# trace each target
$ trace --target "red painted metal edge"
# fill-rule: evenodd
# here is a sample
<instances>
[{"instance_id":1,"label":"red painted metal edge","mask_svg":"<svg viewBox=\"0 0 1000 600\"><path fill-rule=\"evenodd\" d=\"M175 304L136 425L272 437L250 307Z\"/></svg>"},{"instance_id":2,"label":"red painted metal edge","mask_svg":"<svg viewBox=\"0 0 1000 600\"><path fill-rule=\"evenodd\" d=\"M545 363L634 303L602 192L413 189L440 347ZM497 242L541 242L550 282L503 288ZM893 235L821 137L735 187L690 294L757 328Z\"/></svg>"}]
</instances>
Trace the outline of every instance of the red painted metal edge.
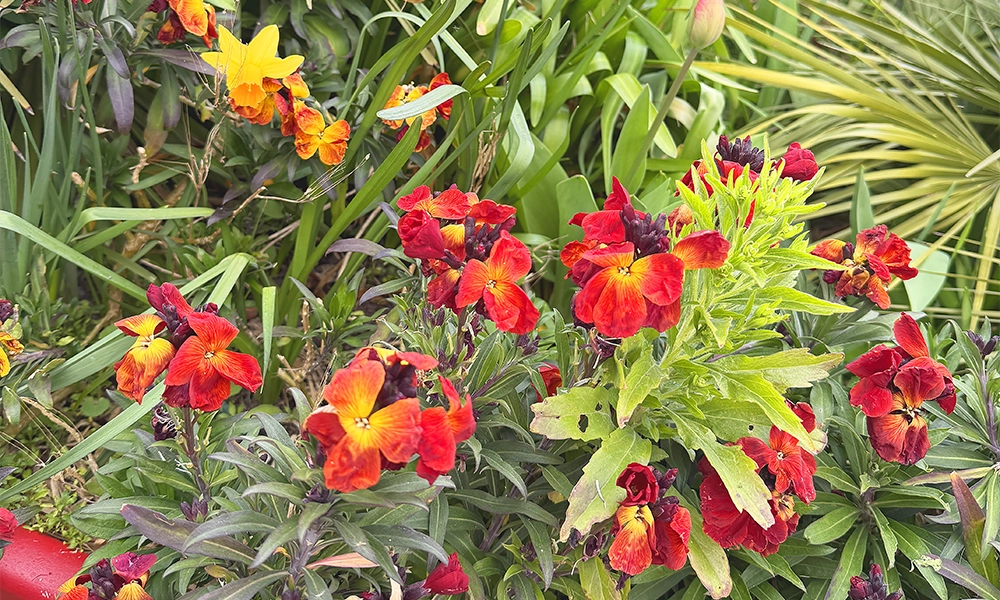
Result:
<instances>
[{"instance_id":1,"label":"red painted metal edge","mask_svg":"<svg viewBox=\"0 0 1000 600\"><path fill-rule=\"evenodd\" d=\"M0 564L0 600L54 600L58 595L57 588L78 573L84 562L86 554L70 550L60 541L43 534L19 527L14 530L11 543L4 548Z\"/></svg>"}]
</instances>

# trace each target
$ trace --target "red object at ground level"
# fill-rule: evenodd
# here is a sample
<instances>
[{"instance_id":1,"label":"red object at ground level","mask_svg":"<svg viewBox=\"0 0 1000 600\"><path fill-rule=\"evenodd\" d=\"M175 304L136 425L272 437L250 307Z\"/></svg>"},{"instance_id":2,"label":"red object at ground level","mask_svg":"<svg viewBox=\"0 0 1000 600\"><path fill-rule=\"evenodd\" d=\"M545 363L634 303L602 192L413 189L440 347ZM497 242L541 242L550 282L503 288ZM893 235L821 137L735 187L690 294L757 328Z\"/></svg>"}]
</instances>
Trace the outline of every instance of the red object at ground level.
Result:
<instances>
[{"instance_id":1,"label":"red object at ground level","mask_svg":"<svg viewBox=\"0 0 1000 600\"><path fill-rule=\"evenodd\" d=\"M87 554L69 550L63 543L49 536L19 527L14 530L11 543L4 548L0 564L0 599L5 600L54 600L58 595L56 589L80 571Z\"/></svg>"}]
</instances>

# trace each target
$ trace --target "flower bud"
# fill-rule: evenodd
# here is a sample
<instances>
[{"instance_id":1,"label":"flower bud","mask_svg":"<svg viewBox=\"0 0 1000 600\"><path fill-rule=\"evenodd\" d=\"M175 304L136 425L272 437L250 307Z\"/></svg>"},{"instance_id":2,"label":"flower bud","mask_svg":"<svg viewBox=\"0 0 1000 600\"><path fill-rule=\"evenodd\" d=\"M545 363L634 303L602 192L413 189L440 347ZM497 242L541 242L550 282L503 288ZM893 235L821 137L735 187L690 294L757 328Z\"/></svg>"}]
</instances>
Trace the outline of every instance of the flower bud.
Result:
<instances>
[{"instance_id":1,"label":"flower bud","mask_svg":"<svg viewBox=\"0 0 1000 600\"><path fill-rule=\"evenodd\" d=\"M724 0L698 0L692 12L689 34L690 45L694 48L700 50L713 44L721 35L726 21Z\"/></svg>"}]
</instances>

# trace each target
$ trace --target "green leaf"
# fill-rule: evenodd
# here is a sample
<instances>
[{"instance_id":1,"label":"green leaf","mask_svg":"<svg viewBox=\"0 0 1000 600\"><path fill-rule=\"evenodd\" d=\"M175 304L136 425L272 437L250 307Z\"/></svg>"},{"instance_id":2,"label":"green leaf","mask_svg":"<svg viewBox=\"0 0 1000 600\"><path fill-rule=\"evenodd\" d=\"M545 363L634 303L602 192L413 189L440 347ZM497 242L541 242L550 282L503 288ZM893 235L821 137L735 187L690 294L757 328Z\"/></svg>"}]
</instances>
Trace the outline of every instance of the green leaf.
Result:
<instances>
[{"instance_id":1,"label":"green leaf","mask_svg":"<svg viewBox=\"0 0 1000 600\"><path fill-rule=\"evenodd\" d=\"M21 409L19 397L12 388L4 386L2 392L2 401L4 413L9 424L18 425L20 421Z\"/></svg>"},{"instance_id":2,"label":"green leaf","mask_svg":"<svg viewBox=\"0 0 1000 600\"><path fill-rule=\"evenodd\" d=\"M520 518L522 523L527 530L538 560L544 587L542 588L546 590L551 586L554 572L554 562L552 548L552 535L547 527L526 517L522 516Z\"/></svg>"},{"instance_id":3,"label":"green leaf","mask_svg":"<svg viewBox=\"0 0 1000 600\"><path fill-rule=\"evenodd\" d=\"M583 469L583 474L571 492L565 520L560 531L560 540L565 542L574 528L585 536L594 525L613 516L619 502L625 498L625 491L615 485L616 479L628 464L632 462L647 464L651 453L651 443L630 429L618 429L602 442L601 447L597 450Z\"/></svg>"},{"instance_id":4,"label":"green leaf","mask_svg":"<svg viewBox=\"0 0 1000 600\"><path fill-rule=\"evenodd\" d=\"M403 120L418 116L435 108L458 95L468 91L460 85L446 84L432 90L412 102L407 102L398 106L376 112L378 118L385 120Z\"/></svg>"},{"instance_id":5,"label":"green leaf","mask_svg":"<svg viewBox=\"0 0 1000 600\"><path fill-rule=\"evenodd\" d=\"M187 540L199 525L183 519L169 519L162 514L146 508L130 504L126 504L121 507L120 513L125 520L132 525L144 536L156 543L183 552ZM248 546L228 537L215 537L188 546L186 552L192 554L249 564L253 561L254 553Z\"/></svg>"},{"instance_id":6,"label":"green leaf","mask_svg":"<svg viewBox=\"0 0 1000 600\"><path fill-rule=\"evenodd\" d=\"M481 509L494 514L520 514L552 526L558 525L558 519L534 503L507 497L497 498L481 490L467 489L453 491L449 493L449 498L467 501Z\"/></svg>"},{"instance_id":7,"label":"green leaf","mask_svg":"<svg viewBox=\"0 0 1000 600\"><path fill-rule=\"evenodd\" d=\"M801 420L788 406L785 399L773 383L767 380L761 372L752 372L748 371L734 372L717 363L712 363L710 370L723 395L738 400L753 402L759 405L774 425L783 431L795 437L806 451L818 451L814 441L803 426Z\"/></svg>"},{"instance_id":8,"label":"green leaf","mask_svg":"<svg viewBox=\"0 0 1000 600\"><path fill-rule=\"evenodd\" d=\"M841 303L835 303L817 298L809 294L792 288L781 286L772 286L756 290L756 299L764 301L779 301L781 310L803 312L816 315L828 315L854 312L855 309Z\"/></svg>"},{"instance_id":9,"label":"green leaf","mask_svg":"<svg viewBox=\"0 0 1000 600\"><path fill-rule=\"evenodd\" d=\"M1000 600L1000 590L986 579L971 569L947 559L940 558L934 555L926 555L921 563L932 568L941 575L973 592L979 598L987 600Z\"/></svg>"},{"instance_id":10,"label":"green leaf","mask_svg":"<svg viewBox=\"0 0 1000 600\"><path fill-rule=\"evenodd\" d=\"M932 303L943 286L949 273L950 255L940 250L931 251L929 246L919 242L907 241L911 254L911 263L919 269L918 275L911 279L903 281L912 312L922 311Z\"/></svg>"},{"instance_id":11,"label":"green leaf","mask_svg":"<svg viewBox=\"0 0 1000 600\"><path fill-rule=\"evenodd\" d=\"M618 177L625 188L631 190L638 189L646 172L646 153L643 143L649 131L649 120L655 116L648 85L644 85L639 94L632 104L619 134L612 157L611 164L612 174Z\"/></svg>"},{"instance_id":12,"label":"green leaf","mask_svg":"<svg viewBox=\"0 0 1000 600\"><path fill-rule=\"evenodd\" d=\"M837 353L818 355L812 354L808 348L795 348L763 356L731 355L716 362L719 366L734 372L758 372L780 392L784 392L789 388L809 388L814 381L825 379L831 371L843 361L843 354Z\"/></svg>"},{"instance_id":13,"label":"green leaf","mask_svg":"<svg viewBox=\"0 0 1000 600\"><path fill-rule=\"evenodd\" d=\"M835 570L824 600L843 600L847 595L850 584L850 578L860 573L863 568L868 534L866 527L857 527L844 546L838 566Z\"/></svg>"},{"instance_id":14,"label":"green leaf","mask_svg":"<svg viewBox=\"0 0 1000 600\"><path fill-rule=\"evenodd\" d=\"M218 589L209 592L199 597L199 600L250 600L266 587L288 576L287 570L277 572L260 572L247 577L230 582Z\"/></svg>"},{"instance_id":15,"label":"green leaf","mask_svg":"<svg viewBox=\"0 0 1000 600\"><path fill-rule=\"evenodd\" d=\"M864 176L864 167L860 166L858 172L855 183L855 187L852 199L850 211L850 221L852 232L855 236L862 230L871 228L875 226L875 221L870 200L870 192Z\"/></svg>"},{"instance_id":16,"label":"green leaf","mask_svg":"<svg viewBox=\"0 0 1000 600\"><path fill-rule=\"evenodd\" d=\"M719 544L707 536L703 530L703 520L697 509L680 496L671 491L690 512L691 526L688 557L692 567L704 587L714 599L728 597L733 591L733 580L730 574L730 566L726 552Z\"/></svg>"},{"instance_id":17,"label":"green leaf","mask_svg":"<svg viewBox=\"0 0 1000 600\"><path fill-rule=\"evenodd\" d=\"M756 462L746 455L739 446L723 446L717 442L715 434L705 426L681 415L673 414L674 420L682 439L689 450L702 450L708 460L719 474L737 509L747 512L757 523L766 528L774 525L774 517L771 511L771 493L758 474Z\"/></svg>"},{"instance_id":18,"label":"green leaf","mask_svg":"<svg viewBox=\"0 0 1000 600\"><path fill-rule=\"evenodd\" d=\"M856 521L859 514L858 509L845 507L835 509L812 523L805 529L804 534L807 540L814 545L819 545L828 543L838 539L850 530Z\"/></svg>"},{"instance_id":19,"label":"green leaf","mask_svg":"<svg viewBox=\"0 0 1000 600\"><path fill-rule=\"evenodd\" d=\"M855 481L844 471L839 467L819 466L815 475L831 484L832 489L857 494L861 493L860 489Z\"/></svg>"},{"instance_id":20,"label":"green leaf","mask_svg":"<svg viewBox=\"0 0 1000 600\"><path fill-rule=\"evenodd\" d=\"M386 546L400 547L414 549L429 553L445 564L448 562L448 553L432 538L409 527L402 525L385 526L381 525L371 525L366 528L367 532L384 542Z\"/></svg>"},{"instance_id":21,"label":"green leaf","mask_svg":"<svg viewBox=\"0 0 1000 600\"><path fill-rule=\"evenodd\" d=\"M602 439L611 434L615 427L610 415L610 407L615 400L617 390L600 387L596 388L584 386L572 388L566 393L546 398L541 402L532 404L531 408L535 416L530 425L531 432L556 440L567 439L576 439L586 441Z\"/></svg>"},{"instance_id":22,"label":"green leaf","mask_svg":"<svg viewBox=\"0 0 1000 600\"><path fill-rule=\"evenodd\" d=\"M600 556L588 559L579 565L580 575L580 583L586 595L587 600L621 600L621 595L604 564Z\"/></svg>"},{"instance_id":23,"label":"green leaf","mask_svg":"<svg viewBox=\"0 0 1000 600\"><path fill-rule=\"evenodd\" d=\"M951 483L953 492L960 518L963 538L965 542L965 552L966 558L974 571L991 582L996 582L1000 577L997 560L991 548L987 548L985 553L982 548L986 519L986 515L976 500L971 490L958 474L952 472Z\"/></svg>"},{"instance_id":24,"label":"green leaf","mask_svg":"<svg viewBox=\"0 0 1000 600\"><path fill-rule=\"evenodd\" d=\"M625 380L625 384L620 391L616 409L619 427L624 427L631 417L636 407L643 402L650 393L658 387L664 376L659 364L654 361L652 355L652 348L649 348L635 363L631 365Z\"/></svg>"},{"instance_id":25,"label":"green leaf","mask_svg":"<svg viewBox=\"0 0 1000 600\"><path fill-rule=\"evenodd\" d=\"M888 560L887 569L895 569L895 556L897 551L898 545L895 534L893 533L888 520L879 508L872 507L872 515L874 516L886 552L886 556Z\"/></svg>"},{"instance_id":26,"label":"green leaf","mask_svg":"<svg viewBox=\"0 0 1000 600\"><path fill-rule=\"evenodd\" d=\"M754 403L743 401L738 401L727 398L715 398L697 406L704 418L704 422L710 424L712 432L720 439L727 441L734 441L760 430L767 431L771 426L771 421L761 407Z\"/></svg>"}]
</instances>

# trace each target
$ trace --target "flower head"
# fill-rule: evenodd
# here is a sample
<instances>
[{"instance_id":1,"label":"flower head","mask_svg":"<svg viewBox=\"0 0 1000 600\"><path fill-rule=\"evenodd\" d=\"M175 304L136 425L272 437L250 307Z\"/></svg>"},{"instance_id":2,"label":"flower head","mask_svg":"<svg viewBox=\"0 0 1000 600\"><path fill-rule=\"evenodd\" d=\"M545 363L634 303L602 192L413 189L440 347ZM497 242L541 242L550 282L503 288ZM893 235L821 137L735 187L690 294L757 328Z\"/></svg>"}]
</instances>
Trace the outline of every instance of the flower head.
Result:
<instances>
[{"instance_id":1,"label":"flower head","mask_svg":"<svg viewBox=\"0 0 1000 600\"><path fill-rule=\"evenodd\" d=\"M889 593L883 577L881 566L873 562L870 567L869 576L867 580L862 575L852 576L850 582L850 587L848 595L849 600L900 600L903 595L901 589L895 592Z\"/></svg>"},{"instance_id":2,"label":"flower head","mask_svg":"<svg viewBox=\"0 0 1000 600\"><path fill-rule=\"evenodd\" d=\"M486 262L474 259L467 263L461 277L455 304L460 308L482 301L487 315L497 324L498 329L518 334L526 334L533 330L539 317L539 312L525 292L517 285L517 281L531 270L531 256L524 244L503 230L491 250Z\"/></svg>"},{"instance_id":3,"label":"flower head","mask_svg":"<svg viewBox=\"0 0 1000 600\"><path fill-rule=\"evenodd\" d=\"M305 106L298 102L301 106L296 112L295 121L296 125L295 140L296 154L305 161L318 152L321 163L328 165L337 165L343 161L347 149L347 145L350 135L350 126L345 120L337 120L329 125L325 125L324 117L316 110Z\"/></svg>"},{"instance_id":4,"label":"flower head","mask_svg":"<svg viewBox=\"0 0 1000 600\"><path fill-rule=\"evenodd\" d=\"M155 337L166 328L166 322L155 314L142 314L117 321L115 325L127 335L136 337L136 341L121 360L114 365L118 389L125 396L140 403L145 393L152 385L155 380L168 366L175 353L174 347L167 339Z\"/></svg>"},{"instance_id":5,"label":"flower head","mask_svg":"<svg viewBox=\"0 0 1000 600\"><path fill-rule=\"evenodd\" d=\"M956 403L955 389L950 371L942 364L930 358L927 344L914 319L902 312L894 325L894 336L898 346L890 348L880 344L847 365L847 370L860 378L850 392L850 403L860 408L868 420L868 428L873 449L885 460L905 464L913 464L924 457L929 448L926 423L921 406L926 400L936 401L946 413L952 413Z\"/></svg>"},{"instance_id":6,"label":"flower head","mask_svg":"<svg viewBox=\"0 0 1000 600\"><path fill-rule=\"evenodd\" d=\"M820 243L812 250L812 254L838 264L842 268L828 270L824 275L826 283L836 283L835 294L840 297L865 295L880 308L887 309L891 303L886 286L892 281L893 276L906 280L916 277L918 271L910 265L910 250L906 243L896 235L889 232L885 224L858 232L855 246L839 240L828 240Z\"/></svg>"},{"instance_id":7,"label":"flower head","mask_svg":"<svg viewBox=\"0 0 1000 600\"><path fill-rule=\"evenodd\" d=\"M149 11L157 13L167 11L167 19L157 34L157 39L162 43L167 44L182 41L187 33L200 37L207 47L211 49L213 40L218 38L215 8L205 3L201 0L154 0L149 7Z\"/></svg>"},{"instance_id":8,"label":"flower head","mask_svg":"<svg viewBox=\"0 0 1000 600\"><path fill-rule=\"evenodd\" d=\"M637 463L632 463L619 475L616 484L626 490L626 498L620 503L611 532L614 539L608 552L610 566L626 575L637 575L653 564L662 565L675 570L682 568L686 561L690 531L690 515L686 508L680 507L677 497L665 495L676 477L676 468L663 473Z\"/></svg>"},{"instance_id":9,"label":"flower head","mask_svg":"<svg viewBox=\"0 0 1000 600\"><path fill-rule=\"evenodd\" d=\"M700 50L711 45L720 37L725 26L726 17L725 12L725 6L723 0L697 0L692 12L689 34L689 41L692 47Z\"/></svg>"},{"instance_id":10,"label":"flower head","mask_svg":"<svg viewBox=\"0 0 1000 600\"><path fill-rule=\"evenodd\" d=\"M467 440L474 434L476 427L471 397L467 395L464 404L453 384L448 380L439 376L443 392L449 403L449 408L446 412L443 407L433 407L422 411L420 417L421 437L418 449L419 457L416 469L416 473L433 485L438 476L446 474L454 468L457 444Z\"/></svg>"},{"instance_id":11,"label":"flower head","mask_svg":"<svg viewBox=\"0 0 1000 600\"><path fill-rule=\"evenodd\" d=\"M223 26L218 27L220 51L203 53L199 56L226 78L226 84L230 97L239 106L257 106L265 99L266 93L263 86L264 78L281 79L295 72L304 60L302 56L292 55L285 58L276 57L279 38L277 25L270 25L263 28L246 46Z\"/></svg>"},{"instance_id":12,"label":"flower head","mask_svg":"<svg viewBox=\"0 0 1000 600\"><path fill-rule=\"evenodd\" d=\"M383 457L391 463L407 463L417 449L421 435L419 401L415 398L402 398L383 408L376 410L376 402L385 381L385 369L378 361L364 360L337 371L324 390L324 397L328 404L314 411L306 420L303 429L316 438L326 454L324 474L327 487L343 492L369 488L379 481Z\"/></svg>"},{"instance_id":13,"label":"flower head","mask_svg":"<svg viewBox=\"0 0 1000 600\"><path fill-rule=\"evenodd\" d=\"M802 148L798 142L790 144L784 156L782 157L783 163L781 174L783 178L790 178L797 181L808 181L814 178L818 171L818 165L813 154L810 150Z\"/></svg>"},{"instance_id":14,"label":"flower head","mask_svg":"<svg viewBox=\"0 0 1000 600\"><path fill-rule=\"evenodd\" d=\"M469 578L465 573L459 561L457 553L451 553L447 564L442 563L429 573L422 587L432 594L449 595L456 595L468 592L469 586Z\"/></svg>"},{"instance_id":15,"label":"flower head","mask_svg":"<svg viewBox=\"0 0 1000 600\"><path fill-rule=\"evenodd\" d=\"M737 508L720 475L705 457L699 462L698 467L704 477L700 489L704 533L725 548L739 546L767 555L776 552L785 539L795 531L799 518L794 509L796 497L808 505L816 496L812 478L817 469L815 458L798 446L796 438L772 426L768 442L752 437L741 438L735 443L756 463L758 475L771 493L770 506L773 524L766 528L757 523L750 514ZM800 418L808 432L815 428L815 418L809 406L801 403L793 406L793 410Z\"/></svg>"},{"instance_id":16,"label":"flower head","mask_svg":"<svg viewBox=\"0 0 1000 600\"><path fill-rule=\"evenodd\" d=\"M229 350L229 346L239 333L238 329L227 320L210 313L192 313L187 316L187 322L196 335L185 340L170 363L165 381L164 401L173 406L187 406L204 411L216 411L230 394L230 384L234 383L253 392L262 386L262 374L257 360L252 356Z\"/></svg>"}]
</instances>

